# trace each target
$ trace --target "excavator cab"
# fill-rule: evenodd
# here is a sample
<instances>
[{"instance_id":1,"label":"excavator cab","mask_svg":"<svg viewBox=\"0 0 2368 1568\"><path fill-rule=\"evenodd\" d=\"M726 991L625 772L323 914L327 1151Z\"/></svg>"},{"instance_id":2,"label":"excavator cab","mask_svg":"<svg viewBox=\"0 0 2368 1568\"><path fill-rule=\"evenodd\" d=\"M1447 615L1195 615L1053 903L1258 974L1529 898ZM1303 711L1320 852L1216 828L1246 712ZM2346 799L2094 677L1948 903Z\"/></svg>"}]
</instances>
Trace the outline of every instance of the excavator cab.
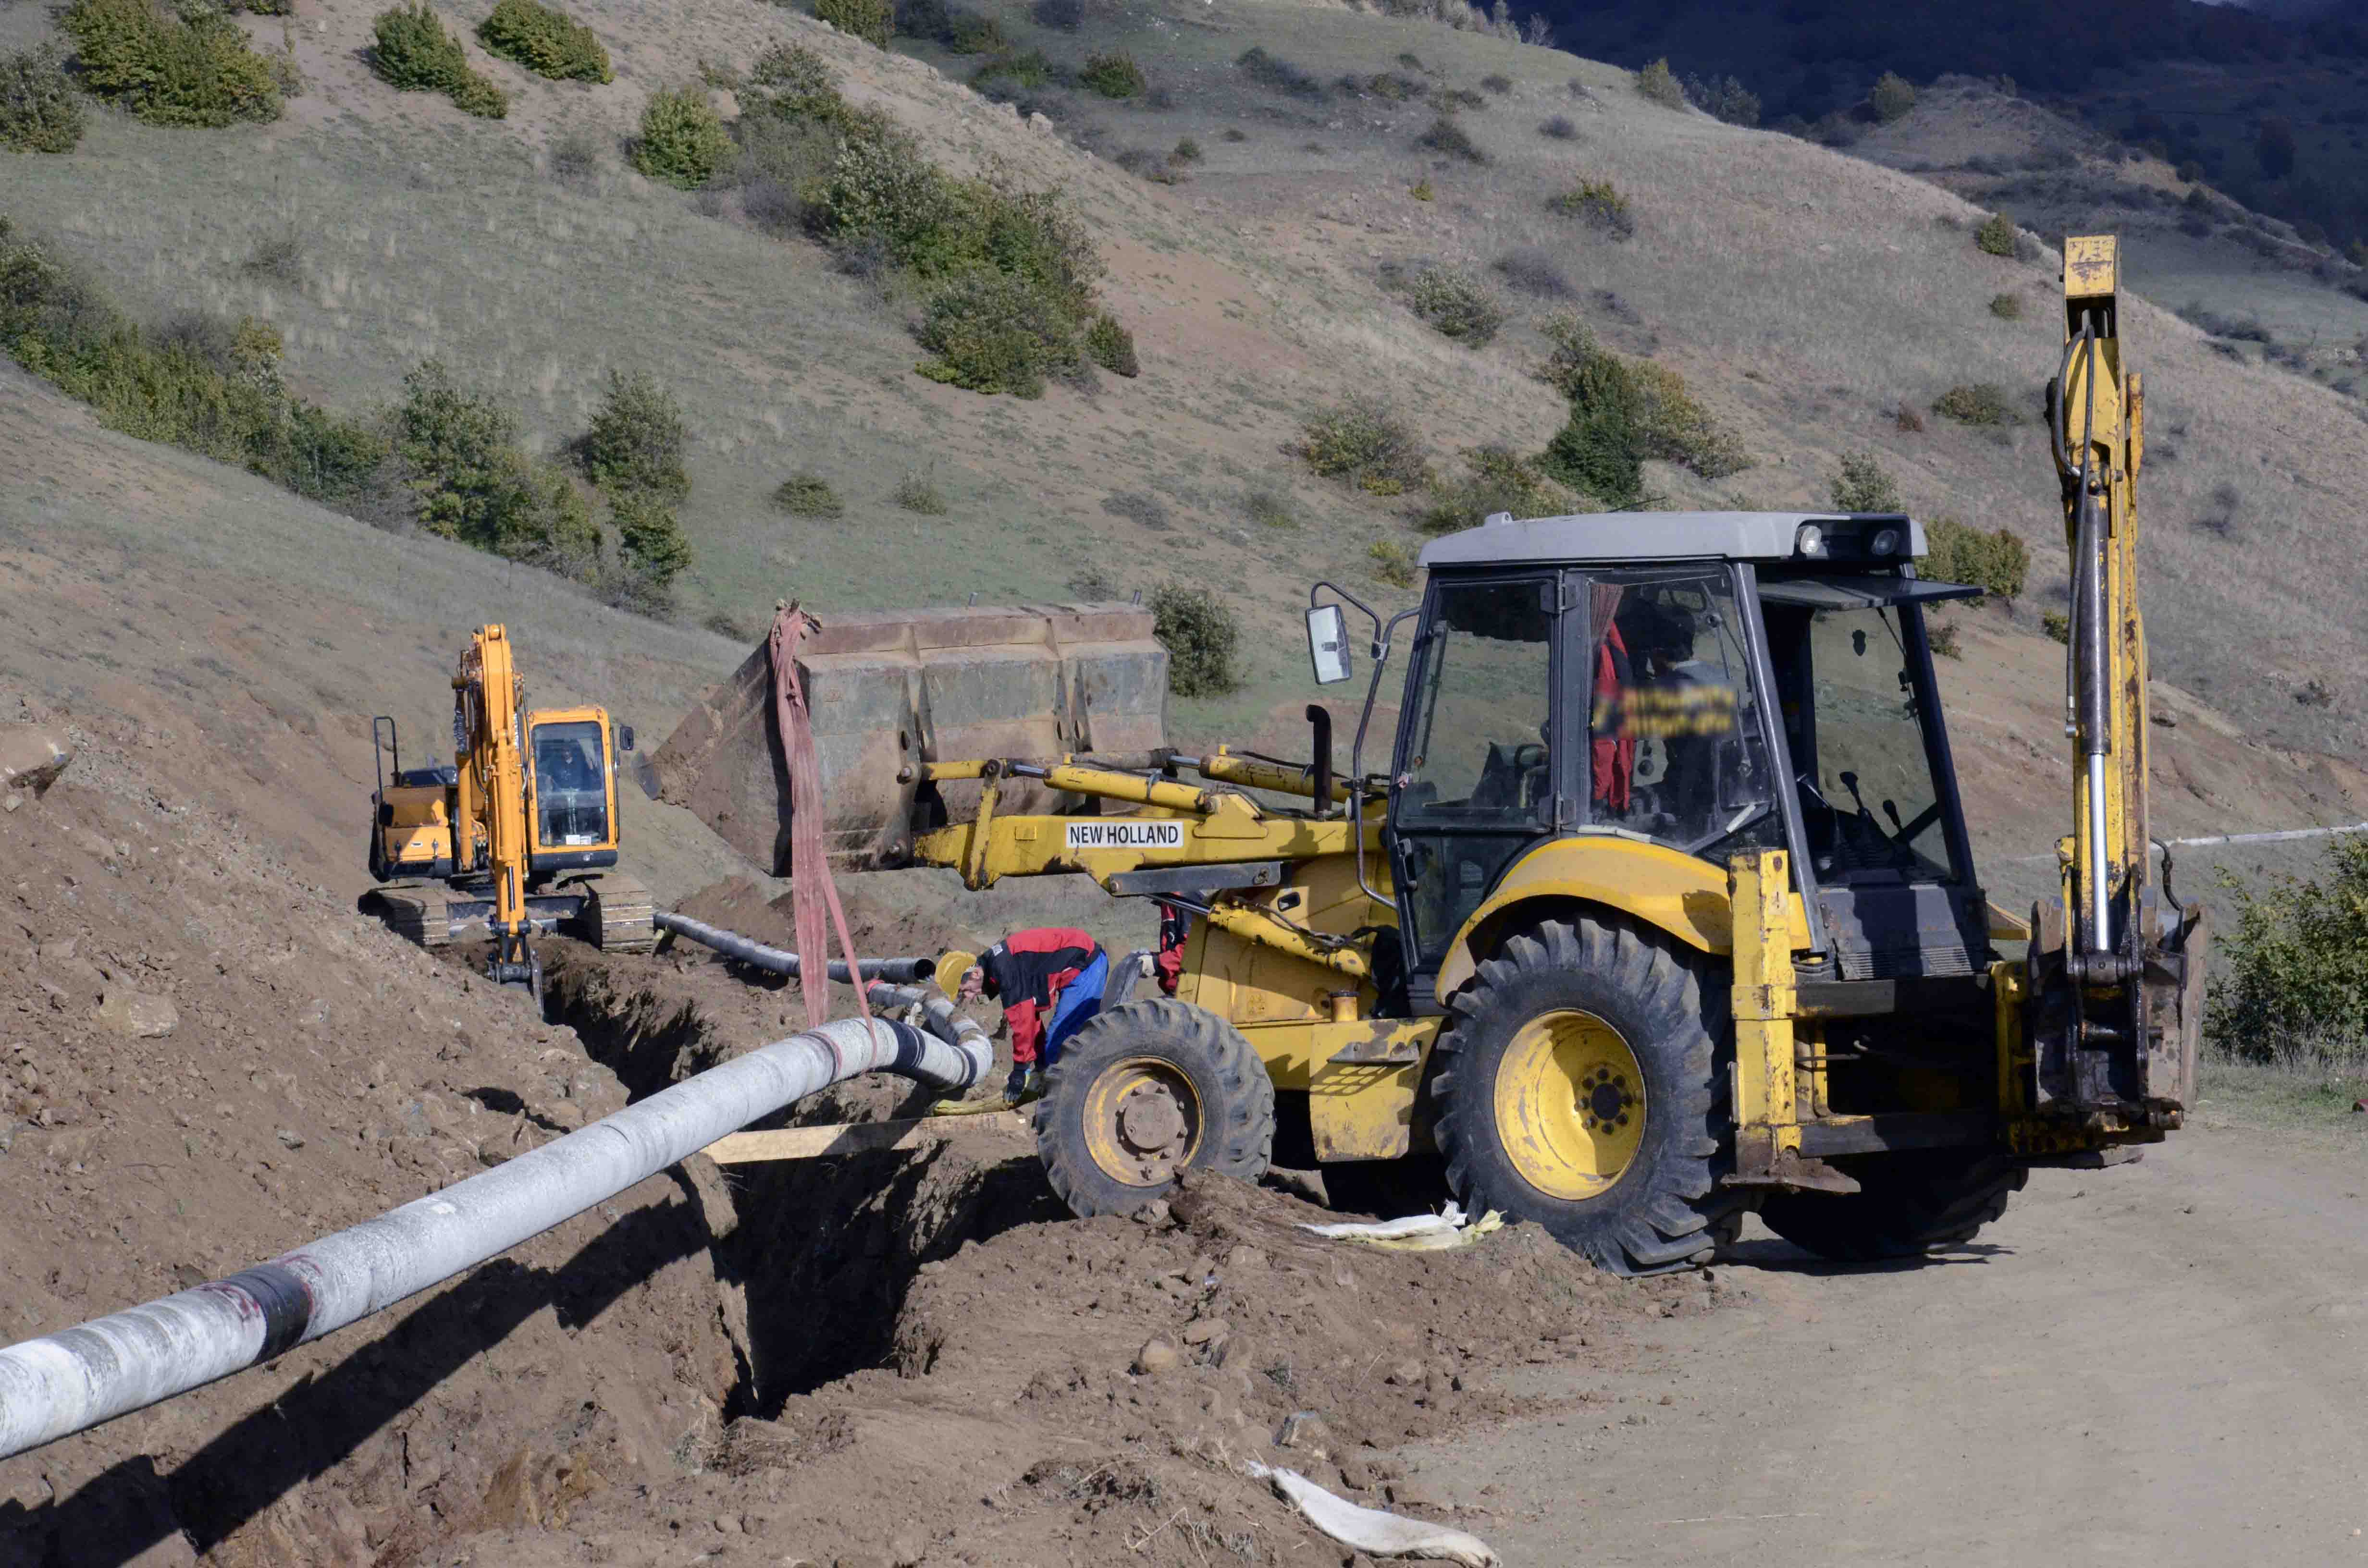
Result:
<instances>
[{"instance_id":1,"label":"excavator cab","mask_svg":"<svg viewBox=\"0 0 2368 1568\"><path fill-rule=\"evenodd\" d=\"M530 761L528 780L535 837L529 853L529 872L536 875L616 866L618 858L617 764L610 749L611 728L602 709L536 711L527 717ZM618 753L632 751L634 734L629 726L616 728L612 733Z\"/></svg>"}]
</instances>

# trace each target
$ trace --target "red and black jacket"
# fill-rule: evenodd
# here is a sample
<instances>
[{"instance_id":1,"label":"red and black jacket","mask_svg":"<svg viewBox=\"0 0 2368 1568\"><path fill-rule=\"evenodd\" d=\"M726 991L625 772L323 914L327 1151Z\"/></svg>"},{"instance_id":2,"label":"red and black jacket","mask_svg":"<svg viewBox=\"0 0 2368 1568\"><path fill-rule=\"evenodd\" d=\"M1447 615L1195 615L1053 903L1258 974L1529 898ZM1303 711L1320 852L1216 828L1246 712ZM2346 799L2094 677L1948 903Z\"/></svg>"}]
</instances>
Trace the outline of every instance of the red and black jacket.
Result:
<instances>
[{"instance_id":1,"label":"red and black jacket","mask_svg":"<svg viewBox=\"0 0 2368 1568\"><path fill-rule=\"evenodd\" d=\"M1035 1062L1053 1005L1068 984L1101 953L1098 943L1087 934L1076 928L1036 928L1012 933L980 955L984 995L1002 1001L1010 1029L1013 1062L1023 1064Z\"/></svg>"}]
</instances>

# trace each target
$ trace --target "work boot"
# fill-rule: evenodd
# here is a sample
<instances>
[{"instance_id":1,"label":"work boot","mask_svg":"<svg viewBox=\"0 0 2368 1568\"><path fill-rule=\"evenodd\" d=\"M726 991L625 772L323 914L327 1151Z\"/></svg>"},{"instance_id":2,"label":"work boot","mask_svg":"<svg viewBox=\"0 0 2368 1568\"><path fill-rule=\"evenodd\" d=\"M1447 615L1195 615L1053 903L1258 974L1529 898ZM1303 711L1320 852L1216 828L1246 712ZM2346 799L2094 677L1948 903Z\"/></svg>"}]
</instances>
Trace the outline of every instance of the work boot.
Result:
<instances>
[{"instance_id":1,"label":"work boot","mask_svg":"<svg viewBox=\"0 0 2368 1568\"><path fill-rule=\"evenodd\" d=\"M1006 1086L1004 1098L1007 1108L1016 1108L1041 1098L1044 1090L1042 1071L1037 1063L1014 1064Z\"/></svg>"}]
</instances>

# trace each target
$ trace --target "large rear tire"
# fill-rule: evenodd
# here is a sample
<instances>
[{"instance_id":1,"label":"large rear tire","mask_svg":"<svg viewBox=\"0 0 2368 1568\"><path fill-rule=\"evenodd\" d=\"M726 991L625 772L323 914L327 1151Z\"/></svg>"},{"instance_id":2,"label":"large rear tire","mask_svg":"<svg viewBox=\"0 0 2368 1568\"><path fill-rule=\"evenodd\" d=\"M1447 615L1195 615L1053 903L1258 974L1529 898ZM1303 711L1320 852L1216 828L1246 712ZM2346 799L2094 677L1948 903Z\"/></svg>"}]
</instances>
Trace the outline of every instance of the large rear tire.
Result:
<instances>
[{"instance_id":1,"label":"large rear tire","mask_svg":"<svg viewBox=\"0 0 2368 1568\"><path fill-rule=\"evenodd\" d=\"M1080 1217L1133 1213L1172 1191L1177 1173L1185 1168L1210 1167L1254 1183L1269 1166L1275 1127L1274 1088L1262 1062L1240 1032L1203 1008L1166 998L1132 1002L1100 1013L1075 1034L1048 1074L1043 1096L1035 1108L1034 1131L1047 1177L1057 1195Z\"/></svg>"},{"instance_id":2,"label":"large rear tire","mask_svg":"<svg viewBox=\"0 0 2368 1568\"><path fill-rule=\"evenodd\" d=\"M1452 1000L1453 1022L1437 1048L1443 1066L1432 1082L1436 1135L1447 1161L1448 1183L1466 1210L1532 1221L1609 1272L1632 1277L1705 1263L1736 1233L1747 1199L1716 1181L1728 1150L1725 1066L1731 1053L1724 987L1706 983L1696 961L1658 934L1614 921L1549 922L1510 940Z\"/></svg>"},{"instance_id":3,"label":"large rear tire","mask_svg":"<svg viewBox=\"0 0 2368 1568\"><path fill-rule=\"evenodd\" d=\"M1773 1194L1762 1200L1761 1220L1782 1238L1819 1257L1837 1262L1866 1262L1918 1256L1964 1243L2004 1213L2011 1194L2025 1187L2028 1169L1987 1153L1946 1150L1894 1153L1853 1163L1850 1173L1862 1184L1860 1193L1839 1196L1811 1193Z\"/></svg>"}]
</instances>

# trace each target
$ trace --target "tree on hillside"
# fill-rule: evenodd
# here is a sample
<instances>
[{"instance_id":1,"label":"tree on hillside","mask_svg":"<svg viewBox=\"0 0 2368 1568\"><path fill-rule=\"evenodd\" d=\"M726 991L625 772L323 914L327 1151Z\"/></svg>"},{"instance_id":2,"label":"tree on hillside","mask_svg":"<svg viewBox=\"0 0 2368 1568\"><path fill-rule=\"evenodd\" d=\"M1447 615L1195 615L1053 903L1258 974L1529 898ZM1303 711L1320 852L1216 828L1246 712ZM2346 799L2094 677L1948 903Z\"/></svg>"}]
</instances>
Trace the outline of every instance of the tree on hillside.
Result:
<instances>
[{"instance_id":1,"label":"tree on hillside","mask_svg":"<svg viewBox=\"0 0 2368 1568\"><path fill-rule=\"evenodd\" d=\"M2296 141L2291 123L2283 117L2270 116L2263 119L2258 127L2256 151L2264 176L2273 180L2284 178L2293 172L2296 160Z\"/></svg>"}]
</instances>

